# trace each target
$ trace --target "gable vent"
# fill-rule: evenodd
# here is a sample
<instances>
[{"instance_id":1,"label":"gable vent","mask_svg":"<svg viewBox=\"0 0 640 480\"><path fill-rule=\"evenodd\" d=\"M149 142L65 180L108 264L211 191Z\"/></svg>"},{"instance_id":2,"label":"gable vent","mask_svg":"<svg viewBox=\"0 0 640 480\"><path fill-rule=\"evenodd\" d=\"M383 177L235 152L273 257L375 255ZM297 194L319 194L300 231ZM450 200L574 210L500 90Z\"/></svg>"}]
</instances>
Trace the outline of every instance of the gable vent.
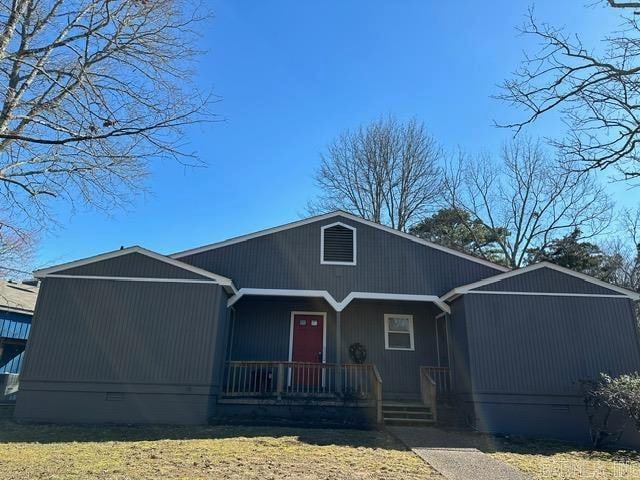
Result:
<instances>
[{"instance_id":1,"label":"gable vent","mask_svg":"<svg viewBox=\"0 0 640 480\"><path fill-rule=\"evenodd\" d=\"M355 265L356 261L356 229L341 223L337 223L326 226L321 229L321 263L330 264L336 264Z\"/></svg>"}]
</instances>

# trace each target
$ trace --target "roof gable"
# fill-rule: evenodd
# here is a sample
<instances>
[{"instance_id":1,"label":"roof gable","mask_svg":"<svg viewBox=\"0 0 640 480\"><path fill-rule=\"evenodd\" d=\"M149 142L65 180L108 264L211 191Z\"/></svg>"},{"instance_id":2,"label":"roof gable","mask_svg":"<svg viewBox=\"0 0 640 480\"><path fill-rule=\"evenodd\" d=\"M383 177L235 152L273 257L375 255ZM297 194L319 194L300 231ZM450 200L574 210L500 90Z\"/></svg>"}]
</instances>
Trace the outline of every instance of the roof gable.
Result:
<instances>
[{"instance_id":1,"label":"roof gable","mask_svg":"<svg viewBox=\"0 0 640 480\"><path fill-rule=\"evenodd\" d=\"M409 240L402 235L379 228L377 224L355 220L341 213L329 216L315 217L313 222L298 223L295 228L288 228L265 234L244 237L242 241L225 242L217 247L180 257L180 261L232 278L238 288L294 290L317 290L328 291L338 302L352 292L367 292L424 295L441 295L457 285L466 284L501 273L494 265L477 262L434 248L428 248L423 243ZM357 246L357 261L352 264L330 264L321 262L322 228L337 222L356 228Z\"/></svg>"},{"instance_id":2,"label":"roof gable","mask_svg":"<svg viewBox=\"0 0 640 480\"><path fill-rule=\"evenodd\" d=\"M520 269L496 275L470 284L455 288L442 297L445 301L452 300L462 294L473 292L496 292L542 293L551 294L556 293L582 295L592 295L623 296L635 300L640 300L640 294L624 288L613 285L588 275L548 262L541 262Z\"/></svg>"},{"instance_id":3,"label":"roof gable","mask_svg":"<svg viewBox=\"0 0 640 480\"><path fill-rule=\"evenodd\" d=\"M134 246L59 265L34 272L35 278L42 278L50 276L75 276L131 278L159 278L172 279L205 280L213 281L224 286L232 286L232 281L228 278L156 253L138 246Z\"/></svg>"},{"instance_id":4,"label":"roof gable","mask_svg":"<svg viewBox=\"0 0 640 480\"><path fill-rule=\"evenodd\" d=\"M506 267L453 249L436 244L407 233L373 222L343 211L333 212L308 218L298 221L240 236L219 242L171 254L171 258L177 259L236 244L264 236L273 234L306 225L312 223L334 218L339 221L340 217L384 231L388 233L425 246L474 262L490 267L499 271L506 272L510 270Z\"/></svg>"}]
</instances>

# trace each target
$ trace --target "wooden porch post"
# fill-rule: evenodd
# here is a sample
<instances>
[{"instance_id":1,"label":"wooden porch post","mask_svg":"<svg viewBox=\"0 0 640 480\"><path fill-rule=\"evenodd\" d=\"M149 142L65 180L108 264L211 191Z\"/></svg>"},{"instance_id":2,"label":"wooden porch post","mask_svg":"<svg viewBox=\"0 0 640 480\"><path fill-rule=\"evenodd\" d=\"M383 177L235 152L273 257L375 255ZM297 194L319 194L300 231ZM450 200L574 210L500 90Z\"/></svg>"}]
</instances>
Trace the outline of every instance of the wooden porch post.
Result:
<instances>
[{"instance_id":1,"label":"wooden porch post","mask_svg":"<svg viewBox=\"0 0 640 480\"><path fill-rule=\"evenodd\" d=\"M282 393L284 389L285 375L285 368L283 363L279 361L277 371L277 386L276 388L277 400L282 400Z\"/></svg>"},{"instance_id":2,"label":"wooden porch post","mask_svg":"<svg viewBox=\"0 0 640 480\"><path fill-rule=\"evenodd\" d=\"M337 367L336 374L336 380L335 382L337 394L342 392L342 373L341 346L341 312L336 310L336 350L335 355Z\"/></svg>"}]
</instances>

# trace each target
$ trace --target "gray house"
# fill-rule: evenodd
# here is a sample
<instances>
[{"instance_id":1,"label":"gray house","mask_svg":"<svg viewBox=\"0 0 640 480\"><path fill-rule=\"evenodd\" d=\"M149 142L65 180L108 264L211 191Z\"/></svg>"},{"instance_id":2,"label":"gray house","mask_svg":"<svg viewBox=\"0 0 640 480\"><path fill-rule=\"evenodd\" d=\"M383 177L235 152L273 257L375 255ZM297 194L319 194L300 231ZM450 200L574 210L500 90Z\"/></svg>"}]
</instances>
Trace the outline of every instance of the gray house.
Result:
<instances>
[{"instance_id":1,"label":"gray house","mask_svg":"<svg viewBox=\"0 0 640 480\"><path fill-rule=\"evenodd\" d=\"M633 306L638 294L545 262L514 271L339 211L166 256L136 246L36 272L42 280L17 401L16 417L28 421L146 423L202 423L240 418L244 421L269 417L356 423L434 423L454 416L482 430L583 439L589 434L578 382L605 372L617 374L640 370L640 353Z\"/></svg>"},{"instance_id":2,"label":"gray house","mask_svg":"<svg viewBox=\"0 0 640 480\"><path fill-rule=\"evenodd\" d=\"M34 309L38 292L37 281L18 283L12 281L0 280L0 403L13 403L19 384L19 375L29 334Z\"/></svg>"}]
</instances>

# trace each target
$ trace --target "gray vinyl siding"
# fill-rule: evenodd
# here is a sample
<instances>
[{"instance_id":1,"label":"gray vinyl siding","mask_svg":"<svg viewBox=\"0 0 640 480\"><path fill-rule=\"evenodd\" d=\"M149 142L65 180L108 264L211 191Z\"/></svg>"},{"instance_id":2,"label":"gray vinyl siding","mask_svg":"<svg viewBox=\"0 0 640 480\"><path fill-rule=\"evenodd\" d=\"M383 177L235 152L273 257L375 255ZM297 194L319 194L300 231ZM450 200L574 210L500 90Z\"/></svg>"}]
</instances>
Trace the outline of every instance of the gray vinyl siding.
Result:
<instances>
[{"instance_id":1,"label":"gray vinyl siding","mask_svg":"<svg viewBox=\"0 0 640 480\"><path fill-rule=\"evenodd\" d=\"M41 421L104 422L205 423L210 409L210 397L219 391L227 329L226 295L222 287L212 284L157 283L55 278L45 278L42 283L22 373L16 414L18 418ZM109 394L114 394L118 401L109 401ZM72 410L82 404L82 411Z\"/></svg>"},{"instance_id":2,"label":"gray vinyl siding","mask_svg":"<svg viewBox=\"0 0 640 480\"><path fill-rule=\"evenodd\" d=\"M438 361L437 356L437 341L435 323L435 315L440 312L430 304L409 302L382 302L356 301L349 305L342 314L342 355L345 362L349 362L348 346L356 342L363 344L367 350L366 363L371 363L377 366L383 381L383 392L396 396L404 394L416 395L420 392L419 373L420 366L436 366ZM413 316L415 351L385 350L384 314L409 314Z\"/></svg>"},{"instance_id":3,"label":"gray vinyl siding","mask_svg":"<svg viewBox=\"0 0 640 480\"><path fill-rule=\"evenodd\" d=\"M598 378L601 371L613 375L640 371L640 351L632 301L626 298L501 295L487 295L470 293L456 300L452 306L453 325L466 327L466 333L461 329L452 336L466 339L469 357L465 357L464 346L452 347L457 360L454 367L460 411L465 413L469 422L482 432L518 434L583 442L589 442L589 426L583 403L580 381ZM628 426L619 445L637 448L640 443L640 436ZM611 429L622 428L621 423L612 421ZM461 311L464 311L464 321L460 323Z\"/></svg>"},{"instance_id":4,"label":"gray vinyl siding","mask_svg":"<svg viewBox=\"0 0 640 480\"><path fill-rule=\"evenodd\" d=\"M144 383L210 384L219 305L225 298L220 286L207 284L191 284L128 282L101 280L47 279L42 284L37 315L34 320L23 372L23 381L108 382Z\"/></svg>"},{"instance_id":5,"label":"gray vinyl siding","mask_svg":"<svg viewBox=\"0 0 640 480\"><path fill-rule=\"evenodd\" d=\"M350 362L348 347L357 341L367 348L367 363L374 363L378 368L383 380L383 391L387 394L404 394L417 395L419 391L419 366L437 366L437 353L435 323L435 315L440 312L429 303L355 301L341 313L342 331L341 356L344 363ZM336 333L335 328L335 314L324 300L285 298L249 298L238 304L233 323L233 343L231 353L231 360L287 361L289 353L291 311L327 312L326 353L329 364L335 362ZM385 350L384 327L384 313L409 314L414 315L414 335L415 351Z\"/></svg>"},{"instance_id":6,"label":"gray vinyl siding","mask_svg":"<svg viewBox=\"0 0 640 480\"><path fill-rule=\"evenodd\" d=\"M449 365L448 340L448 336L447 332L448 324L447 317L443 315L436 319L436 327L438 339L438 347L437 352L439 355L439 366L448 367Z\"/></svg>"},{"instance_id":7,"label":"gray vinyl siding","mask_svg":"<svg viewBox=\"0 0 640 480\"><path fill-rule=\"evenodd\" d=\"M283 297L249 297L238 303L233 316L233 337L231 351L231 360L238 360L288 361L289 353L291 318L291 311L326 312L327 316L326 352L327 362L335 362L335 314L332 308L322 299L303 299Z\"/></svg>"},{"instance_id":8,"label":"gray vinyl siding","mask_svg":"<svg viewBox=\"0 0 640 480\"><path fill-rule=\"evenodd\" d=\"M469 294L464 297L471 372L474 393L560 395L580 395L579 380L596 378L601 371L614 375L640 370L640 355L631 300L624 298L561 297Z\"/></svg>"},{"instance_id":9,"label":"gray vinyl siding","mask_svg":"<svg viewBox=\"0 0 640 480\"><path fill-rule=\"evenodd\" d=\"M142 254L136 252L132 252L124 255L56 272L56 274L65 275L92 276L131 277L137 277L183 279L190 279L211 280L208 278L197 274L184 269L160 261Z\"/></svg>"},{"instance_id":10,"label":"gray vinyl siding","mask_svg":"<svg viewBox=\"0 0 640 480\"><path fill-rule=\"evenodd\" d=\"M472 389L470 372L469 353L469 341L467 335L467 325L465 309L466 297L460 297L451 304L451 312L449 322L449 328L451 357L453 380L453 387L458 394L466 394L470 393Z\"/></svg>"},{"instance_id":11,"label":"gray vinyl siding","mask_svg":"<svg viewBox=\"0 0 640 480\"><path fill-rule=\"evenodd\" d=\"M554 293L604 294L605 295L620 295L620 293L610 289L602 287L573 276L544 267L536 270L511 277L504 280L475 289L483 291L504 291Z\"/></svg>"},{"instance_id":12,"label":"gray vinyl siding","mask_svg":"<svg viewBox=\"0 0 640 480\"><path fill-rule=\"evenodd\" d=\"M327 290L339 302L351 291L440 295L455 287L473 282L501 272L497 269L429 247L385 231L337 216L271 234L179 258L184 262L232 278L237 287L280 289L298 289ZM357 231L357 266L325 265L320 263L320 249L321 227L338 221L353 226Z\"/></svg>"}]
</instances>

